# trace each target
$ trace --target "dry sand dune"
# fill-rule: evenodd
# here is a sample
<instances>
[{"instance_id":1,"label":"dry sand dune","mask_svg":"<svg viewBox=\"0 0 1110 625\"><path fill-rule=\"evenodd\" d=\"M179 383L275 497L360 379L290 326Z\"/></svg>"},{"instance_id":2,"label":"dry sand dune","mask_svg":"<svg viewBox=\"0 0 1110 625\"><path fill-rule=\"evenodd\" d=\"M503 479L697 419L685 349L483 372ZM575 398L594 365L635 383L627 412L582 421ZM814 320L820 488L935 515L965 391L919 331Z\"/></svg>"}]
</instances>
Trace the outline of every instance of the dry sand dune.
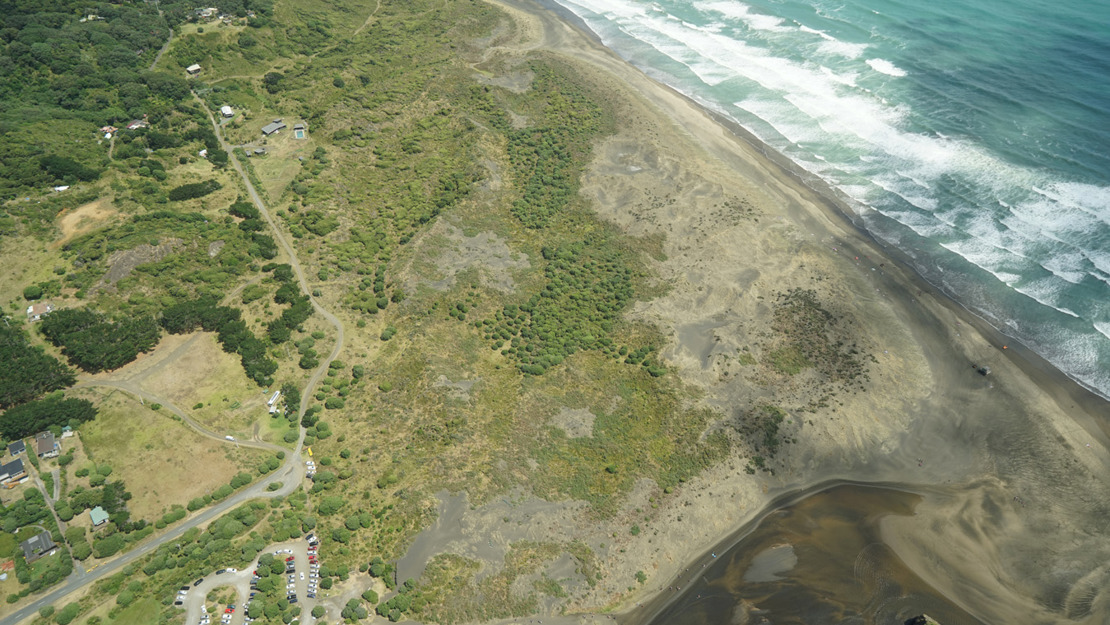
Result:
<instances>
[{"instance_id":1,"label":"dry sand dune","mask_svg":"<svg viewBox=\"0 0 1110 625\"><path fill-rule=\"evenodd\" d=\"M663 500L652 521L653 541L616 537L602 554L603 582L577 596L572 607L585 613L616 607L627 622L643 622L680 594L671 590L703 553L720 549L777 498L838 480L893 485L922 495L913 514L888 516L880 523L883 543L932 588L983 622L1108 622L1108 503L1107 406L1016 346L1003 350L1003 338L931 288L849 222L832 197L810 188L738 129L727 127L685 98L650 79L568 23L566 16L526 0L495 1L513 19L487 47L482 65L486 80L497 80L495 67L510 73L521 54L553 54L571 62L611 100L622 123L619 133L599 144L581 191L602 217L636 236L663 235L665 260L655 261L655 271L671 287L663 297L637 305L632 317L657 326L670 340L664 356L727 422L765 401L801 406L814 397L804 376L781 380L753 365L773 318L772 298L791 288L812 289L866 353L874 356L864 392L843 392L813 413L796 413L795 444L774 473L746 473L740 453ZM608 524L564 519L550 531L593 541L607 539L623 518ZM646 483L629 499L628 510L645 505L652 486ZM627 582L637 570L648 571L650 582L630 592ZM988 363L995 373L979 376L969 364ZM594 622L599 616L570 617L569 621Z\"/></svg>"}]
</instances>

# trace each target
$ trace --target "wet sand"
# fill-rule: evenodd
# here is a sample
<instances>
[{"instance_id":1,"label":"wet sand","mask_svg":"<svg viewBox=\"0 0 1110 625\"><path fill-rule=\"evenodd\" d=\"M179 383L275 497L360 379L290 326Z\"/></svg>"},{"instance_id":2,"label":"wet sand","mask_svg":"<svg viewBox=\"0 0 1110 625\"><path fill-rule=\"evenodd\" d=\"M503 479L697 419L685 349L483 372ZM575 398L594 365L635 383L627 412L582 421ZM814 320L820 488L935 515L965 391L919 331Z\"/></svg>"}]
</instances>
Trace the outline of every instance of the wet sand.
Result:
<instances>
[{"instance_id":1,"label":"wet sand","mask_svg":"<svg viewBox=\"0 0 1110 625\"><path fill-rule=\"evenodd\" d=\"M784 551L767 554L755 573L721 571L719 586L752 607L785 615L793 601L850 623L918 611L948 610L955 622L1110 623L1110 536L1110 460L1106 402L1090 394L925 283L900 261L897 250L884 250L855 226L838 200L745 135L621 60L557 12L525 0L498 0L509 18L504 33L487 44L474 68L483 80L496 82L524 58L550 54L570 64L611 103L621 128L596 146L581 192L601 217L635 236L663 236L665 258L651 265L668 292L636 305L628 317L657 327L668 342L660 354L727 430L753 407L769 402L787 409L791 444L772 464L773 473L744 471L752 452L744 449L669 495L643 480L618 516L603 522L566 513L545 529L552 539L583 539L600 555L603 581L575 593L559 608L581 617L565 617L558 622L594 622L603 611L631 624L645 622L674 602L685 571L727 548L762 515L838 480L918 493L919 501L851 495L848 509L822 494L798 504L822 525L793 549L797 564L783 580L764 581L792 557ZM811 288L851 332L851 338L873 359L863 391L844 392L817 410L802 409L814 391L804 375L786 379L757 366L772 319L772 298L788 288ZM860 559L872 558L897 593L878 596L866 577L846 579L844 588L823 588L821 578ZM843 598L818 600L827 590L837 597L857 591L899 607L888 613ZM742 569L770 547L763 543L740 548L729 560ZM482 534L481 510L461 543ZM629 537L627 527L638 520L651 531ZM647 583L628 586L636 570L647 572ZM977 375L971 364L989 364L992 376ZM796 622L825 622L816 611ZM729 622L720 607L709 622ZM768 535L789 519L775 518Z\"/></svg>"},{"instance_id":2,"label":"wet sand","mask_svg":"<svg viewBox=\"0 0 1110 625\"><path fill-rule=\"evenodd\" d=\"M909 492L854 485L842 485L823 490L770 512L729 551L713 554L681 585L680 596L651 622L678 625L761 622L784 623L857 623L871 625L892 625L926 612L944 625L982 625L980 621L945 599L906 566L881 539L880 521L888 516L910 517L921 496Z\"/></svg>"}]
</instances>

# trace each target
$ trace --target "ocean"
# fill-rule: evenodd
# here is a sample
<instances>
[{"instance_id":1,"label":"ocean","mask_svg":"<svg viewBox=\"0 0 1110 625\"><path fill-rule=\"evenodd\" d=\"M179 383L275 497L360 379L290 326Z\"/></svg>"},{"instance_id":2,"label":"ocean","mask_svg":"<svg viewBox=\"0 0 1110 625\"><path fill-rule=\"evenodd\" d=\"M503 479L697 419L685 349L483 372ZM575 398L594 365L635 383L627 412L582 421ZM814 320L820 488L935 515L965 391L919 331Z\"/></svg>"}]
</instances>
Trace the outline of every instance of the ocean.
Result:
<instances>
[{"instance_id":1,"label":"ocean","mask_svg":"<svg viewBox=\"0 0 1110 625\"><path fill-rule=\"evenodd\" d=\"M884 243L901 251L923 277L1010 337L1024 344L1086 387L1110 399L1110 3L1102 1L982 0L977 2L878 0L694 0L553 0L578 16L606 45L646 73L732 120L837 191L850 207L853 219Z\"/></svg>"}]
</instances>

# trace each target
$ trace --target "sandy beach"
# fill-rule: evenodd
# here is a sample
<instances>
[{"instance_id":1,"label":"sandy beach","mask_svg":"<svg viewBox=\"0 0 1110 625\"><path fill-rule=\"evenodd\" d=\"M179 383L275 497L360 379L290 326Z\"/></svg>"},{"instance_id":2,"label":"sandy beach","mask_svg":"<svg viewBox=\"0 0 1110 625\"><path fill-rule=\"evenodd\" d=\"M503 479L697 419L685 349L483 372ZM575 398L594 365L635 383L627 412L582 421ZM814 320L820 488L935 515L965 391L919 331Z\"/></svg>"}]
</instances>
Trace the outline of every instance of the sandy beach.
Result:
<instances>
[{"instance_id":1,"label":"sandy beach","mask_svg":"<svg viewBox=\"0 0 1110 625\"><path fill-rule=\"evenodd\" d=\"M932 589L981 622L1047 622L1103 623L1110 619L1110 545L1106 528L1109 466L1108 405L962 309L907 268L896 251L884 250L855 226L836 198L748 137L622 60L556 10L526 0L495 0L508 17L473 67L484 81L512 80L513 68L527 56L552 55L572 64L614 107L620 130L596 146L581 192L601 217L634 236L662 236L665 259L650 261L659 281L670 286L662 297L636 304L630 318L655 326L669 340L661 356L719 419L710 430L727 431L764 403L788 407L783 435L792 440L764 470L751 471L751 452L743 450L669 494L642 479L618 516L601 523L574 504L498 503L473 510L445 497L441 509L452 521L429 529L400 567L417 574L431 552L445 549L495 564L505 554L484 538L497 526L498 543L539 536L585 541L598 555L601 582L572 589L565 615L549 613L542 622L648 622L695 580L708 557L726 551L770 509L839 482L886 485L921 495L912 514L887 516L880 522L882 542ZM793 289L809 290L836 322L835 328L868 359L866 376L832 393L808 375L784 376L752 364L767 354L776 298ZM989 365L992 374L983 377L971 365ZM638 523L645 531L631 536L627 527Z\"/></svg>"}]
</instances>

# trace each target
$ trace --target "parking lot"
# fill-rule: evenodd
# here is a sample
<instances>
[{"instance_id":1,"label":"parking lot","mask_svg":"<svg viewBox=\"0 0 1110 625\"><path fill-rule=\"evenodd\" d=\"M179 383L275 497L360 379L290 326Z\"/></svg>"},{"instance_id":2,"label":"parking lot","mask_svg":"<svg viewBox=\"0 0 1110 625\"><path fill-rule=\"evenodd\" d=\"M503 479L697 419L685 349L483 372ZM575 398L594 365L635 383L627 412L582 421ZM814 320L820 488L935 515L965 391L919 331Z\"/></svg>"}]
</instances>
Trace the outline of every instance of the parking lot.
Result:
<instances>
[{"instance_id":1,"label":"parking lot","mask_svg":"<svg viewBox=\"0 0 1110 625\"><path fill-rule=\"evenodd\" d=\"M255 578L253 573L258 564L257 558L247 569L237 570L232 568L220 569L180 589L175 599L186 612L185 625L239 625L250 622L246 614ZM310 613L316 602L319 562L314 549L306 538L272 545L262 553L272 553L275 558L286 562L286 571L284 575L286 596L290 603L301 607L300 622L306 625L315 622ZM235 595L234 603L222 604L206 602L206 597L214 590L231 590Z\"/></svg>"}]
</instances>

